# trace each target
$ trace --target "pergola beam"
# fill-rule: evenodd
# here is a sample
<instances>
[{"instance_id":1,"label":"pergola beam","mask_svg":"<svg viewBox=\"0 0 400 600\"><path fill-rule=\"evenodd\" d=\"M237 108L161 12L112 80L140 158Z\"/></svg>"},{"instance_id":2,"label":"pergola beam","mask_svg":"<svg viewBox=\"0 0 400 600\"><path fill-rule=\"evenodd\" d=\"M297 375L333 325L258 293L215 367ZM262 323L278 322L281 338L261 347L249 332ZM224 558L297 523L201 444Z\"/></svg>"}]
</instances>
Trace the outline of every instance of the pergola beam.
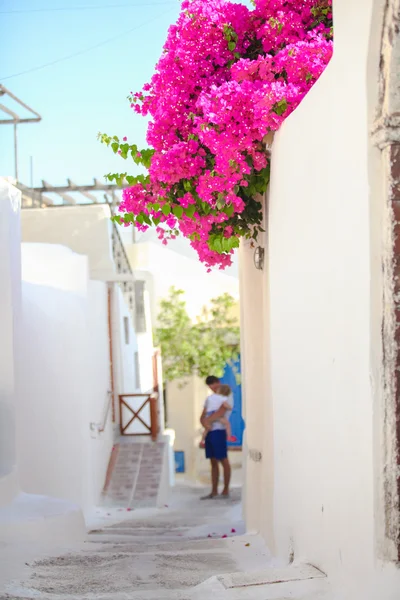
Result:
<instances>
[{"instance_id":1,"label":"pergola beam","mask_svg":"<svg viewBox=\"0 0 400 600\"><path fill-rule=\"evenodd\" d=\"M48 184L45 188L42 181L42 187L37 187L33 188L34 191L39 192L51 192L59 194L59 193L76 192L84 192L105 191L109 192L116 191L122 189L112 184L100 184L96 179L96 184L83 185L79 185L72 187L70 185L58 186L52 186Z\"/></svg>"},{"instance_id":2,"label":"pergola beam","mask_svg":"<svg viewBox=\"0 0 400 600\"><path fill-rule=\"evenodd\" d=\"M82 199L85 198L89 200L91 204L105 203L115 206L117 198L116 192L121 189L114 184L105 184L101 183L96 179L93 180L93 184L83 185L79 185L67 178L67 185L51 185L47 180L42 180L42 185L38 187L30 188L21 184L17 186L23 191L25 199L31 197L35 204L44 204L52 206L75 205L83 204ZM47 197L46 202L40 203L39 200L44 197L43 194L55 194L62 200L59 205ZM95 192L104 192L100 198Z\"/></svg>"}]
</instances>

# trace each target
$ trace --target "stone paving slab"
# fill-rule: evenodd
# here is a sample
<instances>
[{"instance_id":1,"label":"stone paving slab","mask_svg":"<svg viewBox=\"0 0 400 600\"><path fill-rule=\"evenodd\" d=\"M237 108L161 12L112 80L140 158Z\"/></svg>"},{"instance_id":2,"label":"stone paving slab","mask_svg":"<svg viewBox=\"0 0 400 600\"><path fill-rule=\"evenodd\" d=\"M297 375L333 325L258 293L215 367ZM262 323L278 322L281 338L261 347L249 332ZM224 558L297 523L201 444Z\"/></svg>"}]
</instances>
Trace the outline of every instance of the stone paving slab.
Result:
<instances>
[{"instance_id":1,"label":"stone paving slab","mask_svg":"<svg viewBox=\"0 0 400 600\"><path fill-rule=\"evenodd\" d=\"M140 508L156 506L161 480L165 446L165 442L138 442L124 439L114 447L112 460L103 499L103 505L135 507Z\"/></svg>"},{"instance_id":2,"label":"stone paving slab","mask_svg":"<svg viewBox=\"0 0 400 600\"><path fill-rule=\"evenodd\" d=\"M291 581L297 581L311 579L321 579L327 576L315 567L308 565L299 565L297 566L289 566L285 568L270 568L260 571L245 573L236 573L218 576L218 579L226 589L247 587L280 583Z\"/></svg>"}]
</instances>

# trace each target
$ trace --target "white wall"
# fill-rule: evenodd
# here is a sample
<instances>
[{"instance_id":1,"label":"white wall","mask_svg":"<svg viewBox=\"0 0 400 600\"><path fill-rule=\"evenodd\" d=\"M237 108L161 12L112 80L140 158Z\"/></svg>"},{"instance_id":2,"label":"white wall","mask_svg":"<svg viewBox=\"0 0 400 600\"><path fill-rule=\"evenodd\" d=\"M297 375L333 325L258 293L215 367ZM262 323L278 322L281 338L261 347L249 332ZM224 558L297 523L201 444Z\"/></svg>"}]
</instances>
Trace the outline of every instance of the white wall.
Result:
<instances>
[{"instance_id":1,"label":"white wall","mask_svg":"<svg viewBox=\"0 0 400 600\"><path fill-rule=\"evenodd\" d=\"M105 280L115 273L115 267L112 255L111 238L112 224L110 220L110 209L108 205L104 205L67 206L53 207L45 209L25 209L21 214L22 242L58 244L71 248L74 252L88 256L91 278Z\"/></svg>"},{"instance_id":2,"label":"white wall","mask_svg":"<svg viewBox=\"0 0 400 600\"><path fill-rule=\"evenodd\" d=\"M283 126L275 138L272 155L268 234L269 255L265 276L269 281L270 327L266 345L271 354L260 377L270 374L270 384L258 385L259 394L250 393L247 375L246 408L248 445L258 445L265 419L251 431L248 414L268 411L273 419L273 452L264 456L262 472L273 472L273 486L266 493L267 506L273 503L269 521L273 528L271 543L278 556L287 560L293 551L295 558L317 565L344 591L344 598L393 600L399 596L400 578L393 575L383 577L384 566L377 567L374 531L373 398L370 380L370 320L381 315L371 315L370 296L370 254L380 249L370 247L370 220L368 154L367 76L377 78L377 73L367 73L367 63L373 1L369 0L336 0L334 4L335 50L333 58L324 75ZM255 324L243 332L248 339L260 337ZM256 521L266 537L272 534L261 515ZM250 293L241 298L248 310L254 310ZM249 486L255 486L255 474L248 473ZM247 506L247 519L252 508ZM378 574L382 577L377 588Z\"/></svg>"},{"instance_id":3,"label":"white wall","mask_svg":"<svg viewBox=\"0 0 400 600\"><path fill-rule=\"evenodd\" d=\"M150 228L145 232L139 232L130 227L119 226L119 232L121 237L126 245L132 244L134 239L137 244L151 243L165 248L158 236L155 228ZM196 252L190 245L190 241L182 236L178 236L175 240L169 240L167 247L167 249L175 254L189 258L192 261L198 262L198 256ZM238 278L238 254L236 253L233 257L232 266L224 270L224 274Z\"/></svg>"},{"instance_id":4,"label":"white wall","mask_svg":"<svg viewBox=\"0 0 400 600\"><path fill-rule=\"evenodd\" d=\"M135 362L135 354L138 350L138 342L136 333L133 328L132 320L132 316L119 286L115 284L112 290L112 320L113 354L114 379L117 414L117 421L120 422L120 418L119 395L141 393L136 383L140 383L137 377ZM127 420L127 409L122 406L123 416L123 424L132 417L132 413ZM128 328L127 337L125 331L125 319L127 319ZM144 414L145 418L149 415ZM139 379L140 377L140 368L139 370Z\"/></svg>"},{"instance_id":5,"label":"white wall","mask_svg":"<svg viewBox=\"0 0 400 600\"><path fill-rule=\"evenodd\" d=\"M154 386L153 361L153 356L155 351L153 343L153 332L154 320L151 311L151 305L154 300L153 292L151 294L146 284L144 292L144 303L146 330L143 332L137 332L137 339L140 362L140 371L141 391L152 391ZM162 387L162 371L160 363L158 366L159 383ZM140 275L135 272L135 278L140 280Z\"/></svg>"},{"instance_id":6,"label":"white wall","mask_svg":"<svg viewBox=\"0 0 400 600\"><path fill-rule=\"evenodd\" d=\"M201 426L199 421L203 408L205 399L208 394L208 390L204 383L197 377L193 376L183 381L181 380L167 383L167 400L168 427L175 431L175 450L184 452L185 456L185 473L183 478L194 480L197 478L197 447L201 438Z\"/></svg>"},{"instance_id":7,"label":"white wall","mask_svg":"<svg viewBox=\"0 0 400 600\"><path fill-rule=\"evenodd\" d=\"M118 285L115 285L113 291L113 337L116 372L115 384L117 389L117 394L130 393L136 393L137 389L134 365L134 356L138 347L136 334L133 328L132 320L132 316L126 303L122 292ZM125 336L124 319L128 318L128 337Z\"/></svg>"},{"instance_id":8,"label":"white wall","mask_svg":"<svg viewBox=\"0 0 400 600\"><path fill-rule=\"evenodd\" d=\"M85 425L84 438L89 447L89 458L87 466L86 485L87 505L97 505L104 485L114 439L112 419L112 409L109 404L111 400L109 392L111 392L110 371L108 316L108 292L107 287L104 283L90 280L88 284L88 313L89 371L87 375L89 387L89 392L85 403L86 413L84 419ZM87 428L88 424L93 424L90 437Z\"/></svg>"},{"instance_id":9,"label":"white wall","mask_svg":"<svg viewBox=\"0 0 400 600\"><path fill-rule=\"evenodd\" d=\"M108 463L112 435L108 431L103 435L100 452L90 437L90 422L101 421L109 387L109 370L106 291L105 284L88 282L88 263L86 257L75 254L66 248L54 245L22 244L23 307L24 342L22 352L24 374L21 384L18 418L18 452L22 485L27 492L55 496L75 502L88 509L97 500L103 483L101 479Z\"/></svg>"},{"instance_id":10,"label":"white wall","mask_svg":"<svg viewBox=\"0 0 400 600\"><path fill-rule=\"evenodd\" d=\"M0 249L2 258L0 262L0 450L0 538L3 543L18 542L26 543L35 538L45 543L50 540L54 543L67 543L71 541L82 541L85 531L82 513L78 507L65 501L22 493L19 486L19 471L24 465L18 464L19 455L16 440L19 424L18 411L21 401L21 384L24 379L25 368L22 355L25 340L21 304L20 211L20 192L0 177Z\"/></svg>"},{"instance_id":11,"label":"white wall","mask_svg":"<svg viewBox=\"0 0 400 600\"><path fill-rule=\"evenodd\" d=\"M170 250L166 247L151 243L141 243L127 246L127 253L137 278L146 280L151 301L152 320L155 324L158 313L160 300L168 296L169 291L172 286L185 291L185 297L188 312L191 318L196 318L201 312L203 306L208 304L210 300L226 292L231 294L237 300L239 284L236 278L217 271L207 273L206 268L198 260L194 260Z\"/></svg>"},{"instance_id":12,"label":"white wall","mask_svg":"<svg viewBox=\"0 0 400 600\"><path fill-rule=\"evenodd\" d=\"M269 362L269 291L268 272L256 269L254 265L254 249L248 241L242 242L240 250L241 342L241 368L243 417L246 424L243 441L243 464L246 482L243 492L243 503L248 531L257 531L261 530L271 550L274 550L273 511L273 500L272 496L274 467L273 462L273 408L271 400ZM267 233L260 235L259 245L267 249ZM268 255L264 257L267 264ZM262 226L267 229L265 222Z\"/></svg>"},{"instance_id":13,"label":"white wall","mask_svg":"<svg viewBox=\"0 0 400 600\"><path fill-rule=\"evenodd\" d=\"M20 198L19 192L3 179L0 179L0 328L1 335L0 340L0 506L10 503L18 490L16 467L15 422L16 378L16 361L20 331L20 297L21 293L20 270L19 230Z\"/></svg>"},{"instance_id":14,"label":"white wall","mask_svg":"<svg viewBox=\"0 0 400 600\"><path fill-rule=\"evenodd\" d=\"M372 2L358 1L351 11L346 1L335 4L336 43L334 57L325 74L278 134L273 147L269 213L271 325L271 379L274 404L275 446L275 528L277 552L287 557L292 545L296 558L306 558L331 573L340 573L343 560L360 582L373 564L372 400L369 377L369 222L367 157L368 138L366 70ZM358 110L347 111L349 97Z\"/></svg>"},{"instance_id":15,"label":"white wall","mask_svg":"<svg viewBox=\"0 0 400 600\"><path fill-rule=\"evenodd\" d=\"M118 396L122 394L133 394L148 393L153 390L153 356L154 352L150 316L146 313L146 332L135 333L132 315L119 285L114 285L112 294L113 312L113 345L115 389L118 406ZM146 429L139 421L135 420L127 431L129 433L146 433ZM145 398L129 399L129 402L135 410L139 409ZM140 414L146 421L150 423L150 409L147 405ZM123 420L125 424L133 415L123 406ZM125 318L128 323L128 338L125 334ZM136 363L135 356L138 352L138 363ZM148 305L148 298L145 298L145 304ZM117 421L120 417L118 408Z\"/></svg>"}]
</instances>

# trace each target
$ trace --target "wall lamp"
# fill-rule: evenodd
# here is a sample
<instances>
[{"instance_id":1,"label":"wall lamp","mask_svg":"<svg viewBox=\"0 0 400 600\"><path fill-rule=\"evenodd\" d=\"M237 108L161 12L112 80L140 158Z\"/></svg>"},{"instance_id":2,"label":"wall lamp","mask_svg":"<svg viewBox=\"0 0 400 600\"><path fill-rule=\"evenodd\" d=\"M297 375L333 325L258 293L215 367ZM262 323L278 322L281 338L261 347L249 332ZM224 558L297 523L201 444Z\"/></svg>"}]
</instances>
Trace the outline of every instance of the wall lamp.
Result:
<instances>
[{"instance_id":1,"label":"wall lamp","mask_svg":"<svg viewBox=\"0 0 400 600\"><path fill-rule=\"evenodd\" d=\"M257 246L254 252L254 264L257 270L262 270L264 266L264 259L265 251L263 247Z\"/></svg>"}]
</instances>

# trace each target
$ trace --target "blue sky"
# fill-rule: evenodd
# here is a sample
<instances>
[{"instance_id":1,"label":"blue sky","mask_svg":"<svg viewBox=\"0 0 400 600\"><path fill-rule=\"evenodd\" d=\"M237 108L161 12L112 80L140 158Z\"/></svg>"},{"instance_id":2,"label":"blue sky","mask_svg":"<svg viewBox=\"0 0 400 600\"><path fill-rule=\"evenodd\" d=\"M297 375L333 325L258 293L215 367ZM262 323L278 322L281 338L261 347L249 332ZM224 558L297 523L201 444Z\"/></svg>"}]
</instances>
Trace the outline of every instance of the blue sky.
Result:
<instances>
[{"instance_id":1,"label":"blue sky","mask_svg":"<svg viewBox=\"0 0 400 600\"><path fill-rule=\"evenodd\" d=\"M94 177L102 181L105 173L127 170L134 173L134 168L96 140L99 131L122 136L127 135L130 141L145 147L146 121L132 111L126 98L130 91L139 91L144 83L150 80L161 53L169 26L176 21L180 8L180 0L0 0L0 83L42 116L41 123L21 125L18 132L19 158L19 181L30 186L30 157L33 156L33 184L40 187L42 178L53 185L65 185L67 177L79 184L91 183ZM13 126L3 124L0 128L0 175L14 176ZM179 239L169 247L196 259L187 241ZM80 52L82 54L43 68L36 68ZM85 52L85 50L111 39L116 38L111 42ZM237 276L236 259L235 266L225 272ZM154 238L154 232L149 232L147 237Z\"/></svg>"},{"instance_id":2,"label":"blue sky","mask_svg":"<svg viewBox=\"0 0 400 600\"><path fill-rule=\"evenodd\" d=\"M180 8L180 0L0 0L0 82L43 117L39 124L28 124L19 126L19 181L30 185L30 157L33 157L34 185L40 185L42 178L55 185L64 183L67 177L81 184L86 183L94 177L101 179L107 171L124 171L128 165L96 141L98 131L127 136L139 145L145 145L146 121L132 112L126 99L130 90L139 91L144 83L150 79L162 50L168 28L177 18ZM13 136L12 125L0 126L0 175L14 175ZM43 69L33 70L45 64L85 50L118 36L114 41ZM32 72L14 76L32 68Z\"/></svg>"},{"instance_id":3,"label":"blue sky","mask_svg":"<svg viewBox=\"0 0 400 600\"><path fill-rule=\"evenodd\" d=\"M42 178L54 184L63 184L68 176L78 183L86 183L94 177L101 179L110 170L125 170L126 163L96 141L98 131L127 136L131 140L145 146L146 122L132 111L126 98L130 90L138 91L151 76L162 49L169 25L176 20L180 6L179 0L20 0L0 0L0 82L43 117L42 123L21 125L19 129L19 180L26 184L30 184L30 156L33 157L34 185L39 185ZM14 175L13 140L12 126L0 126L0 174ZM51 66L15 77L11 76L83 50L119 35L113 42ZM112 5L114 8L86 9L82 7ZM80 10L55 10L68 7L80 7Z\"/></svg>"}]
</instances>

